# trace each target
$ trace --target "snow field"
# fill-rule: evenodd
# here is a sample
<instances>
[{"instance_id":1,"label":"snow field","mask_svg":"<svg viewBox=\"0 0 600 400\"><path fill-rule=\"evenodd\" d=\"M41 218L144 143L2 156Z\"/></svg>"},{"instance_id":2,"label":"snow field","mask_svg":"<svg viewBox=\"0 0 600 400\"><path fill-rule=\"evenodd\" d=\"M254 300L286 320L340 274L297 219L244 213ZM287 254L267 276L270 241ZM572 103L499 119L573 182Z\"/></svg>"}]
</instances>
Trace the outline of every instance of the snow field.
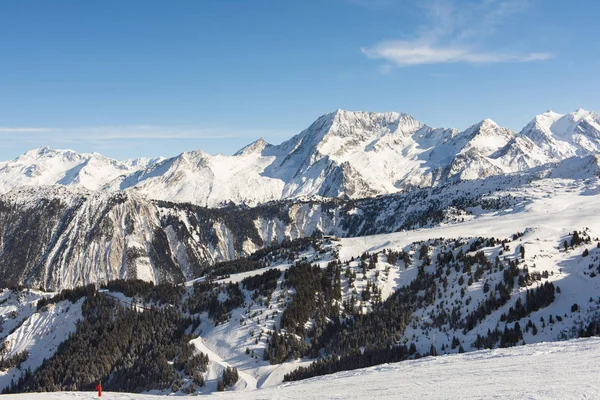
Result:
<instances>
[{"instance_id":1,"label":"snow field","mask_svg":"<svg viewBox=\"0 0 600 400\"><path fill-rule=\"evenodd\" d=\"M600 398L600 383L597 378L600 371L600 338L590 338L560 342L535 344L504 349L487 350L457 355L428 357L414 361L381 365L364 369L343 372L249 392L228 392L211 394L210 398L225 399L347 399L359 400L376 398L387 399L417 398L422 399L501 399L564 400L590 398ZM76 400L97 398L94 392L74 392L70 393L34 393L2 396L8 400ZM148 395L104 392L102 399L153 400L156 396Z\"/></svg>"}]
</instances>

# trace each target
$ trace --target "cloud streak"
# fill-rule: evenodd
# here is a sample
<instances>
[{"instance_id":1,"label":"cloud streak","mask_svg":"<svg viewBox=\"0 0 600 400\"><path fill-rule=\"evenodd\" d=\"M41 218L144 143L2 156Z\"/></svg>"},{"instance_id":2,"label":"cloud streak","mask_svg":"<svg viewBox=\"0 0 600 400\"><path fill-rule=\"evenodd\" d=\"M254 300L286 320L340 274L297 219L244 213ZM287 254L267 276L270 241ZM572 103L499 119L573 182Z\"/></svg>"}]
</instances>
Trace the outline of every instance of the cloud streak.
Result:
<instances>
[{"instance_id":1,"label":"cloud streak","mask_svg":"<svg viewBox=\"0 0 600 400\"><path fill-rule=\"evenodd\" d=\"M434 0L422 3L427 22L419 28L414 38L410 39L381 41L373 46L361 48L362 53L369 58L383 60L387 62L379 70L387 74L394 66L401 67L429 64L464 63L475 64L518 63L547 60L553 58L553 54L546 52L536 52L518 53L490 50L484 40L497 34L501 26L516 15L524 12L529 6L529 0L485 0L475 3L462 2L456 3L450 0ZM460 4L459 8L455 4Z\"/></svg>"},{"instance_id":2,"label":"cloud streak","mask_svg":"<svg viewBox=\"0 0 600 400\"><path fill-rule=\"evenodd\" d=\"M239 138L251 138L265 135L278 136L277 133L261 131L231 129L219 127L177 126L135 125L116 125L110 126L64 127L0 127L0 134L5 139L12 137L19 140L33 140L45 138L54 142L64 142L68 143L132 140L140 139L149 140L179 140L208 139L213 140Z\"/></svg>"},{"instance_id":3,"label":"cloud streak","mask_svg":"<svg viewBox=\"0 0 600 400\"><path fill-rule=\"evenodd\" d=\"M44 128L22 127L0 127L0 134L3 133L36 133L47 132L49 128Z\"/></svg>"},{"instance_id":4,"label":"cloud streak","mask_svg":"<svg viewBox=\"0 0 600 400\"><path fill-rule=\"evenodd\" d=\"M367 57L375 59L382 59L395 65L400 66L406 66L426 64L457 63L464 62L474 64L507 63L514 63L547 60L553 57L550 53L531 53L523 55L518 54L487 52L480 52L474 51L464 48L448 46L438 46L425 43L419 43L408 41L386 41L378 44L372 48L362 48L361 50Z\"/></svg>"}]
</instances>

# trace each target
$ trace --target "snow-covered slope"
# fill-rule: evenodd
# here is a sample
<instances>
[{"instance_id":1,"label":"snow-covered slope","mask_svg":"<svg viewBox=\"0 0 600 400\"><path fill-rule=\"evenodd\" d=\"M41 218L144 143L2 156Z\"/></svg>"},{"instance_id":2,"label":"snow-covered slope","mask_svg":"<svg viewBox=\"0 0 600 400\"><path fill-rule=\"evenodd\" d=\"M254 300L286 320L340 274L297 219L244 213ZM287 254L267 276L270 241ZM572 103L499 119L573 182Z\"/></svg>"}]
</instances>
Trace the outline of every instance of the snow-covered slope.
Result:
<instances>
[{"instance_id":1,"label":"snow-covered slope","mask_svg":"<svg viewBox=\"0 0 600 400\"><path fill-rule=\"evenodd\" d=\"M395 291L415 281L421 269L429 274L441 270L439 285L432 303L415 311L399 343L414 343L418 352L425 355L434 344L439 354L459 352L451 343L455 336L467 352L477 350L476 340L497 329L512 328L517 321L523 329L523 337L518 344L562 340L578 337L591 321L600 321L600 249L596 238L600 236L600 210L589 202L587 185L575 186L564 180L562 186L550 181L540 181L518 191L514 195L555 192L553 196L544 196L494 212L485 212L463 223L405 232L342 239L319 251L298 254L298 259L305 259L324 268L337 253L344 264L342 282L342 299L345 304L354 300L354 306L366 314L374 309L373 300L360 299L367 285L378 288L384 301ZM215 325L208 318L203 319L200 343L225 362L256 378L260 389L279 383L287 372L307 363L303 360L276 365L247 356L246 349L259 356L264 352L268 338L261 334L277 328L286 303L280 300L265 304L253 301L248 294L245 307L233 311L229 321ZM460 321L477 310L505 279L505 271L511 262L518 262L521 269L539 277L510 288L510 298L505 304L489 310L471 327L449 322L448 315L457 315ZM546 281L559 288L551 303L514 321L506 321L506 315L518 300L525 302L528 290L534 290ZM481 251L489 263L473 281L467 281L481 265L476 263L468 272L440 261L448 251L473 257ZM566 249L562 246L565 241L571 242L571 236L576 229L594 240ZM364 271L360 256L366 252L380 255L373 269ZM410 262L390 262L385 252L391 250L407 254ZM221 282L238 282L245 277L261 274L264 269L228 277ZM419 254L423 245L427 246L431 262L430 266L421 260ZM271 297L282 300L287 294L279 284ZM281 271L288 270L289 263L274 264ZM353 271L356 278L351 282L347 271ZM494 244L485 243L491 237L496 238ZM530 320L536 329L528 327Z\"/></svg>"},{"instance_id":2,"label":"snow-covered slope","mask_svg":"<svg viewBox=\"0 0 600 400\"><path fill-rule=\"evenodd\" d=\"M524 335L517 344L562 340L576 337L594 320L600 320L600 250L597 245L600 234L600 210L593 200L600 186L598 181L589 179L577 181L554 178L534 181L517 188L506 188L485 198L488 203L499 203L496 209L483 209L480 204L467 207L471 213L464 222L444 222L441 226L393 233L323 241L321 249L298 252L294 258L325 267L338 256L343 264L342 301L346 304L354 299L354 307L367 314L375 309L375 302L360 297L368 285L379 290L383 301L397 290L417 280L421 269L427 273L442 271L433 301L415 310L405 331L397 341L414 343L418 352L426 354L433 343L439 354L459 352L452 344L454 336L467 352L476 350L478 337L484 337L496 329L513 328L518 321ZM268 332L277 329L293 291L282 287L283 273L295 262L269 258L271 265L266 268L229 276L218 281L240 283L244 278L261 274L268 268L277 268L282 274L269 302L264 302L243 289L246 300L243 307L232 310L228 320L216 324L203 313L199 338L193 341L199 350L212 355L208 379L216 379L216 375L223 366L233 366L239 369L243 382L237 386L239 390L257 387L260 393L281 382L285 374L301 366L307 366L311 359L304 359L272 365L261 357L267 345ZM443 316L453 315L458 309L459 321L477 310L506 278L504 273L512 262L517 262L522 276L527 269L529 274L540 277L524 281L523 286L512 285L508 302L488 311L472 328L461 324L450 325ZM528 290L534 290L547 281L559 288L552 302L514 321L507 321L504 316L519 301L525 301ZM473 281L468 281L482 265L477 263L468 270L445 264L442 260L448 250L458 259L460 253L473 258L481 251L489 263ZM379 255L374 268L364 271L360 256L366 252ZM564 247L565 240L570 242L575 229L590 238L590 242ZM407 254L410 262L399 261L392 263L385 253L390 250ZM421 246L426 246L431 262L428 266L419 256ZM356 279L350 283L347 271L354 272ZM474 190L478 183L472 181L470 189ZM514 198L514 202L505 202L506 197ZM215 385L207 382L208 390ZM535 328L528 328L529 320ZM407 363L405 369L416 364Z\"/></svg>"},{"instance_id":3,"label":"snow-covered slope","mask_svg":"<svg viewBox=\"0 0 600 400\"><path fill-rule=\"evenodd\" d=\"M64 301L49 305L40 310L36 309L37 300L47 297L51 294L34 291L23 291L19 292L6 289L0 292L0 315L3 320L3 329L0 334L2 341L2 359L8 359L22 352L28 352L27 358L21 363L19 368L14 367L4 371L0 371L0 388L7 387L12 380L18 380L22 372L29 368L33 371L41 365L44 359L51 357L59 346L75 328L76 323L81 317L81 306L83 299L74 304L68 301Z\"/></svg>"},{"instance_id":4,"label":"snow-covered slope","mask_svg":"<svg viewBox=\"0 0 600 400\"><path fill-rule=\"evenodd\" d=\"M465 354L438 357L385 365L341 373L244 393L235 392L214 394L210 398L237 399L368 399L375 398L388 399L409 398L432 399L475 399L492 398L515 399L576 399L600 397L600 388L597 377L599 372L598 363L600 356L600 338L591 338L565 342L536 344L507 349L488 350ZM2 396L7 399L55 400L88 399L94 396L93 392L33 393ZM103 392L103 399L151 400L157 397L148 395Z\"/></svg>"},{"instance_id":5,"label":"snow-covered slope","mask_svg":"<svg viewBox=\"0 0 600 400\"><path fill-rule=\"evenodd\" d=\"M9 358L23 351L28 352L28 358L17 368L12 368L7 371L0 372L0 387L4 388L9 385L11 380L17 380L21 375L21 371L29 368L33 371L41 365L44 359L50 358L55 352L58 347L68 336L71 332L75 331L76 323L81 316L81 306L83 299L73 305L68 301L63 301L33 314L24 321L22 325L5 339L4 350L4 357Z\"/></svg>"},{"instance_id":6,"label":"snow-covered slope","mask_svg":"<svg viewBox=\"0 0 600 400\"><path fill-rule=\"evenodd\" d=\"M246 203L255 204L280 199L284 185L283 181L263 176L263 172L272 161L272 157L263 157L260 153L250 152L235 156L211 155L198 150L185 153L155 164L151 167L137 172L123 179L111 183L111 187L122 190L134 188L136 192L146 194L149 198L198 204L211 207L223 205L232 202L237 204Z\"/></svg>"},{"instance_id":7,"label":"snow-covered slope","mask_svg":"<svg viewBox=\"0 0 600 400\"><path fill-rule=\"evenodd\" d=\"M232 156L208 154L200 150L190 151L168 159L143 159L121 162L109 159L97 154L79 154L72 151L43 148L31 151L14 160L0 163L0 193L22 186L66 185L94 190L111 191L132 189L153 199L192 203L215 208L229 203L255 205L275 200L328 197L339 198L362 198L405 191L415 187L433 186L460 179L477 179L488 176L527 171L545 164L577 156L581 157L596 153L600 150L600 118L597 113L581 110L564 115L548 112L538 115L519 134L500 127L488 118L461 132L454 129L436 129L420 122L409 115L400 113L353 112L338 110L319 118L305 130L279 145L271 145L261 139L243 148Z\"/></svg>"}]
</instances>

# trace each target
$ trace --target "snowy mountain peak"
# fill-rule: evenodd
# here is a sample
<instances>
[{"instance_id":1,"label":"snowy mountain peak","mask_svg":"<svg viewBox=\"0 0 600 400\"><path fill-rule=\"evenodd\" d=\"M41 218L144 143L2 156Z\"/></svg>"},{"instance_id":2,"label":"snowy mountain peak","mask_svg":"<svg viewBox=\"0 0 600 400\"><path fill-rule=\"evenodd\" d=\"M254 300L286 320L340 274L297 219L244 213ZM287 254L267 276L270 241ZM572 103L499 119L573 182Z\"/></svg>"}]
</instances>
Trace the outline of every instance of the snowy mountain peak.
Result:
<instances>
[{"instance_id":1,"label":"snowy mountain peak","mask_svg":"<svg viewBox=\"0 0 600 400\"><path fill-rule=\"evenodd\" d=\"M576 155L583 156L600 151L600 119L596 113L589 111L580 108L573 112L566 114L560 114L550 111L538 115L521 131L521 135L529 138L538 146L550 157L557 161Z\"/></svg>"},{"instance_id":2,"label":"snowy mountain peak","mask_svg":"<svg viewBox=\"0 0 600 400\"><path fill-rule=\"evenodd\" d=\"M530 123L532 125L538 125L541 129L549 130L552 124L564 116L564 114L559 114L549 110L541 114L536 115Z\"/></svg>"},{"instance_id":3,"label":"snowy mountain peak","mask_svg":"<svg viewBox=\"0 0 600 400\"><path fill-rule=\"evenodd\" d=\"M83 158L86 158L85 155L81 154L69 149L53 149L47 146L43 146L39 148L31 150L20 156L16 159L46 159L58 157L67 160L79 160Z\"/></svg>"},{"instance_id":4,"label":"snowy mountain peak","mask_svg":"<svg viewBox=\"0 0 600 400\"><path fill-rule=\"evenodd\" d=\"M482 121L481 122L481 126L491 126L495 127L499 125L491 118L487 118Z\"/></svg>"},{"instance_id":5,"label":"snowy mountain peak","mask_svg":"<svg viewBox=\"0 0 600 400\"><path fill-rule=\"evenodd\" d=\"M267 147L272 146L262 138L259 138L259 139L252 143L244 147L235 153L234 156L241 156L260 153Z\"/></svg>"},{"instance_id":6,"label":"snowy mountain peak","mask_svg":"<svg viewBox=\"0 0 600 400\"><path fill-rule=\"evenodd\" d=\"M146 157L142 157L140 158L132 159L124 161L124 163L134 169L141 169L150 167L155 164L159 163L165 160L165 158L163 157L151 158Z\"/></svg>"},{"instance_id":7,"label":"snowy mountain peak","mask_svg":"<svg viewBox=\"0 0 600 400\"><path fill-rule=\"evenodd\" d=\"M466 130L461 134L458 135L467 138L465 139L471 140L477 137L513 136L512 132L505 128L500 127L497 123L492 120L488 118L483 120L478 123L473 125Z\"/></svg>"},{"instance_id":8,"label":"snowy mountain peak","mask_svg":"<svg viewBox=\"0 0 600 400\"><path fill-rule=\"evenodd\" d=\"M557 113L550 109L549 109L544 112L544 113L538 115L542 115L556 118L557 119L563 116L564 114Z\"/></svg>"},{"instance_id":9,"label":"snowy mountain peak","mask_svg":"<svg viewBox=\"0 0 600 400\"><path fill-rule=\"evenodd\" d=\"M210 154L209 154L204 151L200 149L195 149L195 150L184 152L180 155L182 156L195 159L197 158L201 158L210 157Z\"/></svg>"},{"instance_id":10,"label":"snowy mountain peak","mask_svg":"<svg viewBox=\"0 0 600 400\"><path fill-rule=\"evenodd\" d=\"M28 154L35 155L33 154L39 155L43 155L49 153L53 151L49 146L41 146L41 147L37 149L33 149L25 153Z\"/></svg>"},{"instance_id":11,"label":"snowy mountain peak","mask_svg":"<svg viewBox=\"0 0 600 400\"><path fill-rule=\"evenodd\" d=\"M491 119L489 118L487 118L480 122L480 127L485 128L495 128L499 127L497 123Z\"/></svg>"},{"instance_id":12,"label":"snowy mountain peak","mask_svg":"<svg viewBox=\"0 0 600 400\"><path fill-rule=\"evenodd\" d=\"M555 135L559 135L566 136L576 134L578 129L578 125L584 121L593 123L594 119L597 119L597 114L580 108L575 111L564 115L554 121L554 122L550 128Z\"/></svg>"},{"instance_id":13,"label":"snowy mountain peak","mask_svg":"<svg viewBox=\"0 0 600 400\"><path fill-rule=\"evenodd\" d=\"M353 111L337 110L334 114L331 130L343 131L356 133L360 130L372 130L376 132L378 127L380 132L386 130L392 133L398 132L405 133L412 133L424 125L406 113L388 112L381 113L362 111Z\"/></svg>"},{"instance_id":14,"label":"snowy mountain peak","mask_svg":"<svg viewBox=\"0 0 600 400\"><path fill-rule=\"evenodd\" d=\"M575 118L580 119L585 117L588 116L591 112L582 108L578 108L577 110L572 113Z\"/></svg>"}]
</instances>

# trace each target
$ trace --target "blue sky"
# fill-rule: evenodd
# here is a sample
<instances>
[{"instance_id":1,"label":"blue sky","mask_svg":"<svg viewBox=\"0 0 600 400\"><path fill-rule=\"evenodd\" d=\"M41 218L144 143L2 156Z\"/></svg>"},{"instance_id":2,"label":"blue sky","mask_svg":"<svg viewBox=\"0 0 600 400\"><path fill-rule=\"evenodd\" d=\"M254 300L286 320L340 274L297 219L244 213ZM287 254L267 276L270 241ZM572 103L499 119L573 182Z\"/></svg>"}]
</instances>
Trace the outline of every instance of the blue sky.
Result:
<instances>
[{"instance_id":1,"label":"blue sky","mask_svg":"<svg viewBox=\"0 0 600 400\"><path fill-rule=\"evenodd\" d=\"M301 131L320 115L337 109L405 112L430 125L463 129L486 117L517 131L535 115L548 109L565 113L580 107L600 111L600 25L596 22L600 6L594 1L522 0L319 0L278 0L78 1L44 0L16 1L0 0L0 159L13 158L27 150L44 145L100 153L120 159L144 156L169 156L193 149L230 154L259 137L276 144Z\"/></svg>"}]
</instances>

